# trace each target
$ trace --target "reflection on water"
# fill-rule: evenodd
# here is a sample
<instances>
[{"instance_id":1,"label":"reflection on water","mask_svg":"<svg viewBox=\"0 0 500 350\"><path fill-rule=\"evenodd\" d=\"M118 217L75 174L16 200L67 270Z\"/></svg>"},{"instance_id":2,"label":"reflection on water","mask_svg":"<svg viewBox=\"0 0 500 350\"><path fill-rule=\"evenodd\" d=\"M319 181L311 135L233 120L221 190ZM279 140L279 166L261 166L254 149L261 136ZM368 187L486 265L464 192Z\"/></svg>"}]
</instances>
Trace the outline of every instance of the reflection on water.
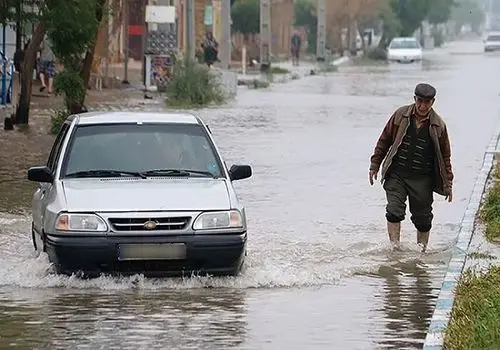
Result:
<instances>
[{"instance_id":1,"label":"reflection on water","mask_svg":"<svg viewBox=\"0 0 500 350\"><path fill-rule=\"evenodd\" d=\"M245 290L221 290L165 291L154 292L138 290L116 293L97 292L90 294L48 290L9 294L0 292L0 339L4 345L15 344L20 348L68 349L76 346L80 349L147 349L155 348L172 349L221 349L237 347L245 341L246 319Z\"/></svg>"},{"instance_id":2,"label":"reflection on water","mask_svg":"<svg viewBox=\"0 0 500 350\"><path fill-rule=\"evenodd\" d=\"M403 261L391 266L381 266L378 272L377 278L383 278L385 282L383 299L385 299L384 305L380 311L386 313L386 337L378 343L384 346L384 348L399 349L408 349L417 347L422 345L420 340L424 339L427 329L427 322L432 315L433 309L439 286L439 282L437 285L432 283L432 267L420 260L410 260L408 261Z\"/></svg>"}]
</instances>

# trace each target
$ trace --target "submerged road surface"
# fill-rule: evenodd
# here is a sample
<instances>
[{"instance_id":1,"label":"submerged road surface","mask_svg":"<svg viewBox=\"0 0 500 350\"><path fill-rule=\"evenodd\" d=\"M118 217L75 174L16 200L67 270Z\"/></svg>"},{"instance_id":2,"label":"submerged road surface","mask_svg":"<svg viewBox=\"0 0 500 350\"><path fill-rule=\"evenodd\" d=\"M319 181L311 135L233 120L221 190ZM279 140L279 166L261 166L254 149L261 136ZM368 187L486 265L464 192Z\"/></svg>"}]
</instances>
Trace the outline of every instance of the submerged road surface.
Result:
<instances>
[{"instance_id":1,"label":"submerged road surface","mask_svg":"<svg viewBox=\"0 0 500 350\"><path fill-rule=\"evenodd\" d=\"M421 347L454 240L486 146L497 123L500 102L499 95L500 55L483 55L481 43L460 42L428 53L422 65L381 65L345 66L337 73L327 76L315 76L272 87L270 91L244 91L228 108L203 110L200 114L209 124L228 163L250 163L254 168L253 178L235 184L247 208L249 223L249 256L243 274L236 278L206 278L150 280L137 277L84 280L48 274L47 257L34 258L30 238L29 205L33 185L24 180L26 167L44 162L51 139L34 129L27 135L19 132L1 133L0 213L0 343L2 347L61 349L153 349L367 349L384 348L405 349ZM385 232L384 193L380 184L370 188L367 177L370 154L383 125L396 107L411 101L414 85L422 81L430 82L437 87L436 108L447 121L452 142L453 162L456 174L454 203L449 204L436 195L434 225L428 254L422 256L417 249L414 229L407 221L403 227L403 252L391 255Z\"/></svg>"}]
</instances>

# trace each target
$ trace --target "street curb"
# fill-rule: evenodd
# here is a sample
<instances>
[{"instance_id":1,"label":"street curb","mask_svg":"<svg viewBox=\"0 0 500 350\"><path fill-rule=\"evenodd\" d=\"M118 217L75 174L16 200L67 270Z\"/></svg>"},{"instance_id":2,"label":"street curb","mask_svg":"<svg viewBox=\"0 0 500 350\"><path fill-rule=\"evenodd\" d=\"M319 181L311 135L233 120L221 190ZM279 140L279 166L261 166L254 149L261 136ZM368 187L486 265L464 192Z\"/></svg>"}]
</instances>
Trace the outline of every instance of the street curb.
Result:
<instances>
[{"instance_id":1,"label":"street curb","mask_svg":"<svg viewBox=\"0 0 500 350\"><path fill-rule=\"evenodd\" d=\"M455 297L455 290L463 272L471 240L474 233L476 215L479 209L488 178L493 166L496 149L500 134L500 123L499 123L485 152L482 166L478 175L466 209L460 225L456 243L452 253L444 279L437 299L436 304L427 332L423 347L423 350L443 350L445 332L450 320Z\"/></svg>"}]
</instances>

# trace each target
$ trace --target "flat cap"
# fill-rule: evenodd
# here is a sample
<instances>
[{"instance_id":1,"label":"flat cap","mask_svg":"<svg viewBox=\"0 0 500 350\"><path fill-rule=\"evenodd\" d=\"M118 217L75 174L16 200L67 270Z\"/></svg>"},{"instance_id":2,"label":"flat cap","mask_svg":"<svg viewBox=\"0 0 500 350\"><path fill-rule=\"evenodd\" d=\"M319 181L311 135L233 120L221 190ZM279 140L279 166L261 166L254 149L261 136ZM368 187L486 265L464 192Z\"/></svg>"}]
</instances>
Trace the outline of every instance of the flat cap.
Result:
<instances>
[{"instance_id":1,"label":"flat cap","mask_svg":"<svg viewBox=\"0 0 500 350\"><path fill-rule=\"evenodd\" d=\"M436 94L436 89L432 86L430 84L424 83L420 83L416 85L415 90L414 92L417 97L430 100L434 98Z\"/></svg>"}]
</instances>

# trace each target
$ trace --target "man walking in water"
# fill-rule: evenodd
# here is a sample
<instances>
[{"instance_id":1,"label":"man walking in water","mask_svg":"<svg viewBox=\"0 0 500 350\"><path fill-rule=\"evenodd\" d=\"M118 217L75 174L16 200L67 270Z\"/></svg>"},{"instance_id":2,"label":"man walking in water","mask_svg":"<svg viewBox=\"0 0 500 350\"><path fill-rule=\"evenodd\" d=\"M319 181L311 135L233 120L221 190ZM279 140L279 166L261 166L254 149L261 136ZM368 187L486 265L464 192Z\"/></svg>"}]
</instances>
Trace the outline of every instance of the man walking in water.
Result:
<instances>
[{"instance_id":1,"label":"man walking in water","mask_svg":"<svg viewBox=\"0 0 500 350\"><path fill-rule=\"evenodd\" d=\"M297 34L296 30L291 38L291 47L292 63L295 67L299 65L299 60L301 45L301 39L298 33Z\"/></svg>"},{"instance_id":2,"label":"man walking in water","mask_svg":"<svg viewBox=\"0 0 500 350\"><path fill-rule=\"evenodd\" d=\"M436 91L434 87L425 83L421 83L416 86L414 93L414 103L400 107L392 115L386 124L378 140L373 153L369 170L369 181L372 186L381 166L380 178L387 196L386 216L389 239L394 249L399 249L401 224L405 217L406 211L406 199L408 198L412 222L417 230L417 242L425 253L428 242L433 216L432 210L433 198L433 191L445 197L449 203L453 197L452 190L453 176L451 161L451 148L446 124L432 107L435 100Z\"/></svg>"}]
</instances>

